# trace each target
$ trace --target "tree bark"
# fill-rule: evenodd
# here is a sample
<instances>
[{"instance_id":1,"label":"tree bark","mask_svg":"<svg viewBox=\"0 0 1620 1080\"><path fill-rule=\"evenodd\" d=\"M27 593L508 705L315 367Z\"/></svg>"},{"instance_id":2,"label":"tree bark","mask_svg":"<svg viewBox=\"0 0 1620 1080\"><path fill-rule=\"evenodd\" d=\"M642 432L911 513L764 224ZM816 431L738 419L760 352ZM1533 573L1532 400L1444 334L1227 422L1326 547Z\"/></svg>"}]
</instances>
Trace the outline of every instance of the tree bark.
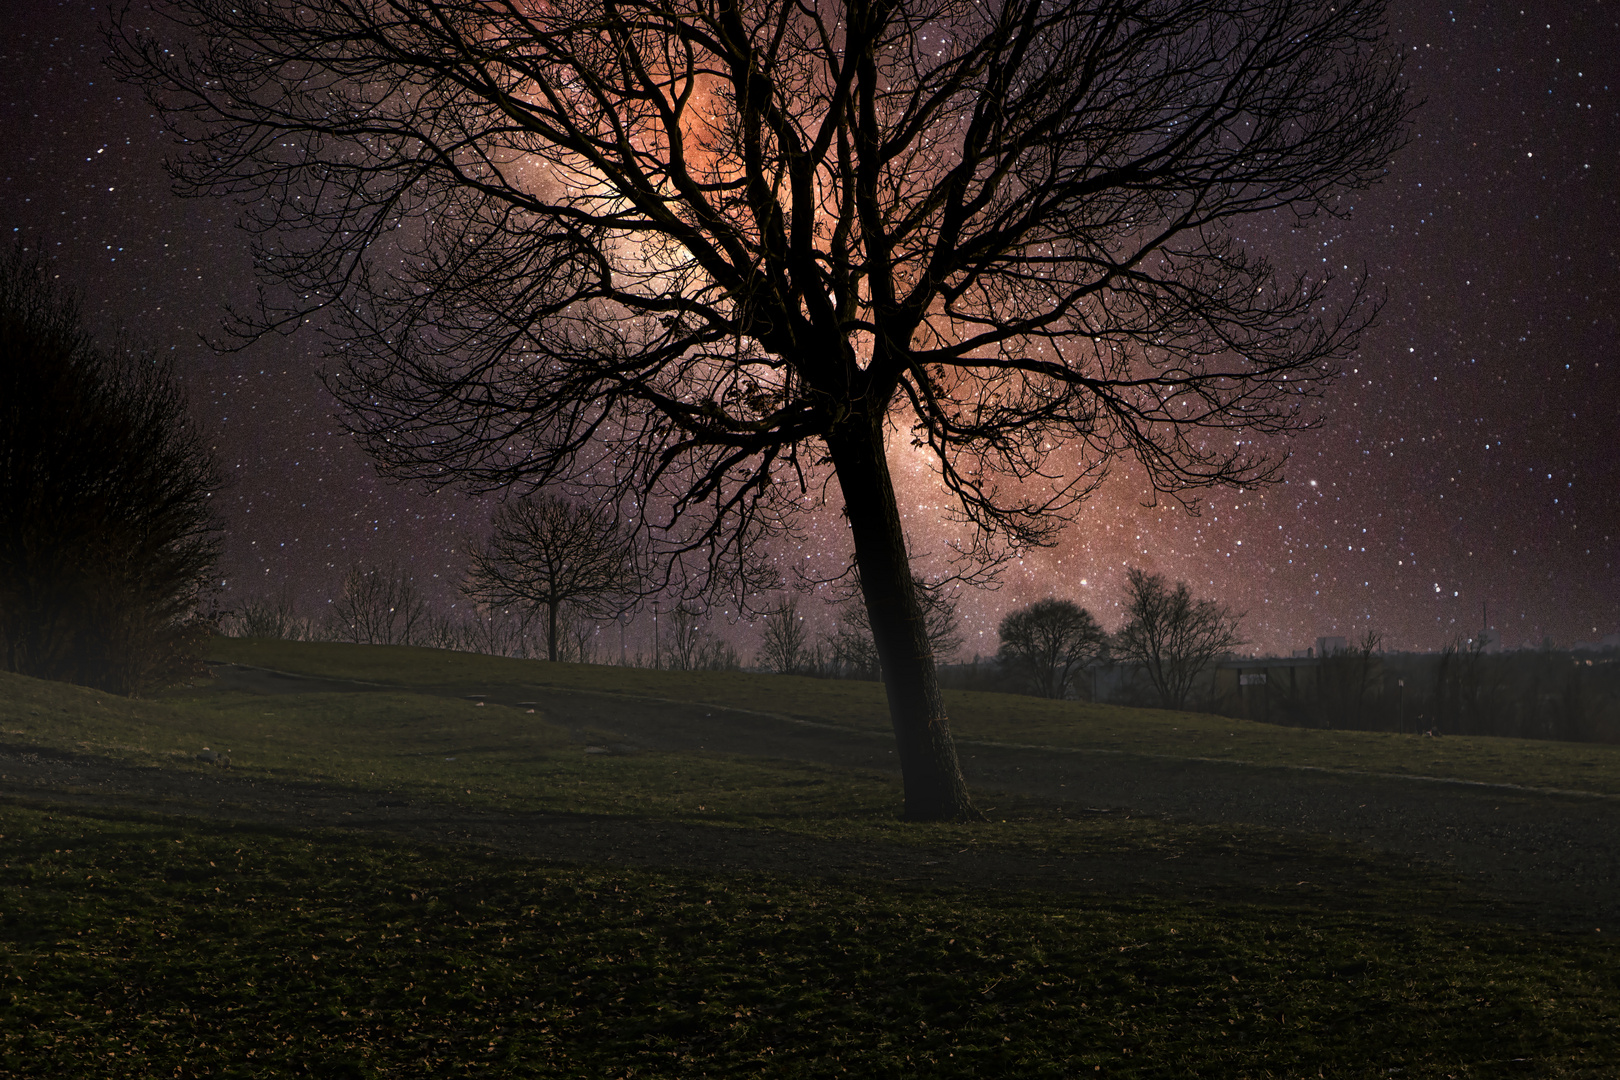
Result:
<instances>
[{"instance_id":1,"label":"tree bark","mask_svg":"<svg viewBox=\"0 0 1620 1080\"><path fill-rule=\"evenodd\" d=\"M547 640L548 660L554 663L559 661L559 638L558 630L560 601L552 600L547 603Z\"/></svg>"},{"instance_id":2,"label":"tree bark","mask_svg":"<svg viewBox=\"0 0 1620 1080\"><path fill-rule=\"evenodd\" d=\"M917 599L903 531L884 449L881 416L857 412L835 425L825 440L844 496L845 510L853 536L856 564L876 648L881 662L903 778L905 819L921 821L982 819L969 797L949 729L923 613Z\"/></svg>"}]
</instances>

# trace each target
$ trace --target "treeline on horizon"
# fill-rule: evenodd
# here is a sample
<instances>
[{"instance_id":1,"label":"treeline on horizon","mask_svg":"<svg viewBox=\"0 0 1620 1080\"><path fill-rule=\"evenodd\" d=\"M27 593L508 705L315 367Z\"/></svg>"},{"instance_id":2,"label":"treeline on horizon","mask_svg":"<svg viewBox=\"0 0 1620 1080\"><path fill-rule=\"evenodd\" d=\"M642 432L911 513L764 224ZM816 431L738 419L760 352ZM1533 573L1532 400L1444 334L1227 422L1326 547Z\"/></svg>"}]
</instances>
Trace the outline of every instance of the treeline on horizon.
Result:
<instances>
[{"instance_id":1,"label":"treeline on horizon","mask_svg":"<svg viewBox=\"0 0 1620 1080\"><path fill-rule=\"evenodd\" d=\"M1182 707L1195 711L1298 727L1620 744L1620 650L1577 652L1553 649L1487 652L1478 641L1459 639L1436 653L1383 652L1375 634L1352 647L1304 660L1224 658L1199 674ZM548 657L546 637L521 611L474 606L452 613L436 612L405 571L354 566L322 619L301 616L288 596L249 598L221 618L220 630L231 637L412 645L527 659ZM756 670L818 678L881 681L881 669L858 620L859 602L846 606L858 619L831 633L812 639L792 597L764 616L760 650L747 659L727 640L708 628L700 612L681 604L664 611L656 651L618 649L598 622L572 612L564 620L559 660L682 670ZM1003 648L1003 655L940 665L941 684L952 689L1066 698L1139 707L1163 707L1163 695L1139 669L1104 652L1052 693L1042 693L1038 679ZM953 605L940 596L929 609L941 656L949 656L961 643ZM1263 684L1242 685L1242 673L1265 673Z\"/></svg>"},{"instance_id":2,"label":"treeline on horizon","mask_svg":"<svg viewBox=\"0 0 1620 1080\"><path fill-rule=\"evenodd\" d=\"M1436 653L1382 652L1357 647L1307 659L1229 659L1205 674L1186 703L1189 710L1286 726L1341 730L1381 731L1433 736L1484 736L1620 744L1620 649L1591 652L1553 649L1487 652L1471 640L1457 640ZM1159 706L1154 688L1123 665L1116 665L1099 694L1096 680L1076 687L1076 699L1139 707ZM1028 692L993 658L941 669L942 684L960 689L1013 693ZM1245 672L1267 674L1264 684L1243 686L1238 678Z\"/></svg>"},{"instance_id":3,"label":"treeline on horizon","mask_svg":"<svg viewBox=\"0 0 1620 1080\"><path fill-rule=\"evenodd\" d=\"M350 567L338 592L320 618L302 614L288 593L249 597L218 616L219 629L225 636L297 641L416 646L523 659L548 659L551 645L533 611L473 602L447 612L434 607L409 574L393 566ZM627 666L672 668L684 670L741 670L745 664L735 648L706 629L695 610L682 606L667 613L669 641L661 656L648 657L642 650L622 655ZM560 621L556 658L562 662L621 663L602 640L601 623L566 607Z\"/></svg>"},{"instance_id":4,"label":"treeline on horizon","mask_svg":"<svg viewBox=\"0 0 1620 1080\"><path fill-rule=\"evenodd\" d=\"M1490 736L1620 744L1620 649L1595 652L1546 649L1487 652L1478 640L1458 639L1435 653L1382 653L1362 646L1336 651L1302 667L1267 667L1264 659L1243 663L1243 670L1266 671L1267 681L1260 686L1214 685L1207 711L1293 726L1451 735ZM1308 673L1307 677L1275 678L1289 670Z\"/></svg>"}]
</instances>

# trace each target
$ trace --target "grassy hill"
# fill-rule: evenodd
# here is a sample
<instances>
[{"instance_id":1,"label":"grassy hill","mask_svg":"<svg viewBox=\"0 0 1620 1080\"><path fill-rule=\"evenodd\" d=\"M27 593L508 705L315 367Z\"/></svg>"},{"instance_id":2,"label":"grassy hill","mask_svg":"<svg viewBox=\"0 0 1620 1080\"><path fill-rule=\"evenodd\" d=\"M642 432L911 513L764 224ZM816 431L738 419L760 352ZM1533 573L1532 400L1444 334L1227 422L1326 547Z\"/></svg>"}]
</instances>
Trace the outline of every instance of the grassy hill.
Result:
<instances>
[{"instance_id":1,"label":"grassy hill","mask_svg":"<svg viewBox=\"0 0 1620 1080\"><path fill-rule=\"evenodd\" d=\"M890 722L880 684L730 672L684 672L531 661L418 648L218 638L211 659L333 681L332 692L278 696L274 706L262 707L261 695L200 689L176 691L152 702L135 702L52 683L11 692L12 707L0 706L0 726L46 746L86 745L108 752L185 756L201 745L225 744L241 765L360 779L375 771L380 755L397 775L410 755L457 747L475 755L498 747L498 755L567 744L562 729L548 720L545 696L554 691L599 694L611 699L704 705L860 730L887 732ZM947 690L953 732L964 745L985 742L1432 778L1620 795L1620 747L1479 737L1429 738L1388 733L1287 728L1216 716ZM475 714L475 700L497 703L536 702L536 713L506 707ZM393 690L393 697L348 692L356 688Z\"/></svg>"},{"instance_id":2,"label":"grassy hill","mask_svg":"<svg viewBox=\"0 0 1620 1080\"><path fill-rule=\"evenodd\" d=\"M139 702L0 674L0 1071L15 1075L425 1076L1093 1076L1320 1077L1609 1076L1620 1055L1620 927L1544 929L1446 869L1313 831L1179 823L1007 797L991 824L911 826L895 821L900 792L893 768L736 753L722 745L618 752L620 728L713 724L715 715L882 749L888 721L881 686L733 673L680 673L520 661L417 649L220 640L214 656L236 675ZM1212 717L959 692L948 703L962 744L1036 756L1099 751L1174 780L1192 762L1246 763L1258 770L1321 770L1337 782L1400 774L1502 786L1503 797L1602 807L1620 791L1620 750L1598 746L1283 729ZM970 850L977 870L951 878L936 866ZM230 753L229 770L198 758L204 748ZM1537 790L1591 792L1586 803Z\"/></svg>"}]
</instances>

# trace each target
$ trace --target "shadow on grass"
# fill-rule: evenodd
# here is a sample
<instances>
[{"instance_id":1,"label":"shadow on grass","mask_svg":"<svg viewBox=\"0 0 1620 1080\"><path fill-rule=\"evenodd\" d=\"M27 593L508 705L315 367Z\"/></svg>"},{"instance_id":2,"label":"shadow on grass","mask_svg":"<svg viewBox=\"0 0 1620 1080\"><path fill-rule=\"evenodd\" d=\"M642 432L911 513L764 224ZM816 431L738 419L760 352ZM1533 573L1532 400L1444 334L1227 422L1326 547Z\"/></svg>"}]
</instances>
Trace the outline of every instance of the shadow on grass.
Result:
<instances>
[{"instance_id":1,"label":"shadow on grass","mask_svg":"<svg viewBox=\"0 0 1620 1080\"><path fill-rule=\"evenodd\" d=\"M1418 911L1334 912L1313 907L961 888L767 875L568 867L496 852L342 833L1 807L0 1066L13 1075L416 1076L477 1067L496 1075L963 1076L1392 1076L1599 1076L1620 1054L1620 957L1607 940L1458 922Z\"/></svg>"}]
</instances>

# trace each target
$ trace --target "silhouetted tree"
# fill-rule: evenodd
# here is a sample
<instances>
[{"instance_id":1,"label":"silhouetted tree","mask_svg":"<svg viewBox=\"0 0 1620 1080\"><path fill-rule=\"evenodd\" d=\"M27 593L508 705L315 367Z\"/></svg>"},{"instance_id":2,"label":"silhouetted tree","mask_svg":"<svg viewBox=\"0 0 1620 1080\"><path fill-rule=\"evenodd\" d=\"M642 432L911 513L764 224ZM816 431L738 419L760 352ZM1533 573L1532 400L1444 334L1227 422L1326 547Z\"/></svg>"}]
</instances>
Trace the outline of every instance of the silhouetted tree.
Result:
<instances>
[{"instance_id":1,"label":"silhouetted tree","mask_svg":"<svg viewBox=\"0 0 1620 1080\"><path fill-rule=\"evenodd\" d=\"M702 614L695 606L680 602L669 614L669 667L678 670L735 670L741 666L734 648L707 627Z\"/></svg>"},{"instance_id":2,"label":"silhouetted tree","mask_svg":"<svg viewBox=\"0 0 1620 1080\"><path fill-rule=\"evenodd\" d=\"M426 602L411 575L398 565L361 567L357 564L350 567L332 609L333 633L340 639L362 644L421 644L431 636L431 622Z\"/></svg>"},{"instance_id":3,"label":"silhouetted tree","mask_svg":"<svg viewBox=\"0 0 1620 1080\"><path fill-rule=\"evenodd\" d=\"M226 631L236 637L288 640L313 640L315 636L309 620L299 615L289 589L283 588L278 595L252 597L235 604L226 625Z\"/></svg>"},{"instance_id":4,"label":"silhouetted tree","mask_svg":"<svg viewBox=\"0 0 1620 1080\"><path fill-rule=\"evenodd\" d=\"M1398 55L1385 46L1382 3L1330 5L1305 0L561 0L546 4L479 0L172 0L139 19L173 24L166 36L114 15L117 69L144 84L188 148L173 167L182 192L237 195L260 242L256 265L287 288L246 329L321 321L334 335L341 368L331 380L360 440L395 476L485 488L595 484L612 503L637 506L668 554L702 552L721 575L821 489L809 472L826 464L835 473L889 698L909 818L974 817L948 728L888 466L888 425L908 428L985 544L1045 542L1118 454L1134 455L1157 490L1188 501L1204 486L1275 479L1279 461L1263 440L1306 423L1303 403L1333 371L1374 309L1358 284L1342 305L1327 305L1322 280L1280 278L1230 236L1235 218L1273 214L1290 223L1349 212L1343 195L1382 177L1408 115Z\"/></svg>"},{"instance_id":5,"label":"silhouetted tree","mask_svg":"<svg viewBox=\"0 0 1620 1080\"><path fill-rule=\"evenodd\" d=\"M458 643L449 647L494 656L526 657L530 655L527 636L525 632L528 621L524 614L486 605L478 605L462 616L459 622L448 627Z\"/></svg>"},{"instance_id":6,"label":"silhouetted tree","mask_svg":"<svg viewBox=\"0 0 1620 1080\"><path fill-rule=\"evenodd\" d=\"M617 525L611 506L568 501L547 493L505 502L495 513L494 532L487 545L473 551L467 594L481 603L497 606L516 606L543 616L548 660L563 660L567 627L564 606L578 617L607 619L624 609L638 588L634 538Z\"/></svg>"},{"instance_id":7,"label":"silhouetted tree","mask_svg":"<svg viewBox=\"0 0 1620 1080\"><path fill-rule=\"evenodd\" d=\"M699 612L688 604L680 603L669 613L670 660L669 667L675 670L692 670L696 667L703 637L703 629Z\"/></svg>"},{"instance_id":8,"label":"silhouetted tree","mask_svg":"<svg viewBox=\"0 0 1620 1080\"><path fill-rule=\"evenodd\" d=\"M1370 628L1357 643L1342 650L1324 654L1318 658L1317 680L1321 711L1327 726L1357 728L1361 727L1369 692L1375 687L1379 674L1382 637Z\"/></svg>"},{"instance_id":9,"label":"silhouetted tree","mask_svg":"<svg viewBox=\"0 0 1620 1080\"><path fill-rule=\"evenodd\" d=\"M560 658L576 663L589 664L595 662L598 628L597 620L582 611L570 608L565 613L563 620L564 627L563 640L564 648L559 654Z\"/></svg>"},{"instance_id":10,"label":"silhouetted tree","mask_svg":"<svg viewBox=\"0 0 1620 1080\"><path fill-rule=\"evenodd\" d=\"M801 672L807 658L806 649L808 631L798 610L798 597L790 595L774 610L767 614L763 631L761 658L768 669L779 674L795 674Z\"/></svg>"},{"instance_id":11,"label":"silhouetted tree","mask_svg":"<svg viewBox=\"0 0 1620 1080\"><path fill-rule=\"evenodd\" d=\"M880 659L869 627L855 624L852 619L836 628L826 643L830 669L837 677L871 681L882 681L883 676Z\"/></svg>"},{"instance_id":12,"label":"silhouetted tree","mask_svg":"<svg viewBox=\"0 0 1620 1080\"><path fill-rule=\"evenodd\" d=\"M1107 636L1089 612L1070 601L1048 598L1007 614L999 625L1000 646L997 658L1005 667L1025 679L1037 696L1064 699L1080 674L1105 658L1108 650Z\"/></svg>"},{"instance_id":13,"label":"silhouetted tree","mask_svg":"<svg viewBox=\"0 0 1620 1080\"><path fill-rule=\"evenodd\" d=\"M57 285L43 258L19 245L0 257L0 665L10 671L133 695L196 670L208 631L198 607L218 553L218 529L209 503L217 478L213 453L188 414L186 401L168 361L127 347L99 347L84 328L77 302Z\"/></svg>"},{"instance_id":14,"label":"silhouetted tree","mask_svg":"<svg viewBox=\"0 0 1620 1080\"><path fill-rule=\"evenodd\" d=\"M842 607L843 623L828 640L831 664L842 675L859 679L880 680L884 678L881 659L871 627L868 611L863 601L858 596ZM929 583L919 576L913 576L913 587L924 622L925 631L931 652L936 659L948 659L963 645L955 599L942 587Z\"/></svg>"},{"instance_id":15,"label":"silhouetted tree","mask_svg":"<svg viewBox=\"0 0 1620 1080\"><path fill-rule=\"evenodd\" d=\"M1114 638L1114 651L1121 660L1140 665L1165 708L1183 709L1198 677L1221 656L1242 644L1238 634L1240 616L1216 601L1194 599L1185 582L1178 582L1172 590L1162 575L1149 574L1137 567L1128 570L1125 610L1126 622Z\"/></svg>"}]
</instances>

